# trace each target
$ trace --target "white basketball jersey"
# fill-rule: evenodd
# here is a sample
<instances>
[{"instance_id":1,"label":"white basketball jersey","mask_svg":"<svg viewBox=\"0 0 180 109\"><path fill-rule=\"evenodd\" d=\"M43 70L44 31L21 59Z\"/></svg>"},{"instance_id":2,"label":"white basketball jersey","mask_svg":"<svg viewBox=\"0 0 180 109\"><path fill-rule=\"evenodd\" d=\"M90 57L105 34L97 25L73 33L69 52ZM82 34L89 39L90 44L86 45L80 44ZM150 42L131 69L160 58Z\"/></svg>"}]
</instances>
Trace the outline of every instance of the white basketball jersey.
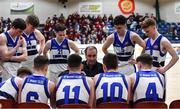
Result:
<instances>
[{"instance_id":1,"label":"white basketball jersey","mask_svg":"<svg viewBox=\"0 0 180 109\"><path fill-rule=\"evenodd\" d=\"M22 88L21 97L21 102L35 102L48 103L48 99L50 96L48 85L48 81L49 82L47 78L45 76L31 75L33 76L28 76L24 81Z\"/></svg>"},{"instance_id":2,"label":"white basketball jersey","mask_svg":"<svg viewBox=\"0 0 180 109\"><path fill-rule=\"evenodd\" d=\"M13 77L4 82L0 83L0 99L8 99L15 100L16 102L17 98L18 88L16 80L18 78L15 77Z\"/></svg>"},{"instance_id":3,"label":"white basketball jersey","mask_svg":"<svg viewBox=\"0 0 180 109\"><path fill-rule=\"evenodd\" d=\"M152 71L140 71L136 73L136 79L133 89L134 96L133 100L134 102L147 101L163 101L164 87L164 81L163 76L156 72Z\"/></svg>"},{"instance_id":4,"label":"white basketball jersey","mask_svg":"<svg viewBox=\"0 0 180 109\"><path fill-rule=\"evenodd\" d=\"M128 94L128 86L127 81L124 75L120 73L116 72L105 72L107 73L103 73L99 74L98 78L95 84L96 92L95 90L96 94L96 103L99 104L105 102L127 102Z\"/></svg>"},{"instance_id":5,"label":"white basketball jersey","mask_svg":"<svg viewBox=\"0 0 180 109\"><path fill-rule=\"evenodd\" d=\"M72 74L68 74L61 77L60 78L58 81L57 87L56 98L56 104L60 105L63 104L87 104L89 100L90 89L90 85L87 81L87 79L91 79L83 75L74 73Z\"/></svg>"}]
</instances>

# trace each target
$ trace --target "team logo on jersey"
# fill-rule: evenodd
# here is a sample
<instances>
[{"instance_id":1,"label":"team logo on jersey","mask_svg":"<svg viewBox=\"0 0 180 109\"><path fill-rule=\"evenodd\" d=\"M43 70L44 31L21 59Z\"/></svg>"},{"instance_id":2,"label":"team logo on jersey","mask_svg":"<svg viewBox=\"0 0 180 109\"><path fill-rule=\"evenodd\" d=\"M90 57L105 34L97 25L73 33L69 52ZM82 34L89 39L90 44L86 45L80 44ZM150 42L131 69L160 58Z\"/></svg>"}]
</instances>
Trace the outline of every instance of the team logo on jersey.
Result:
<instances>
[{"instance_id":1,"label":"team logo on jersey","mask_svg":"<svg viewBox=\"0 0 180 109\"><path fill-rule=\"evenodd\" d=\"M158 47L158 45L154 45L153 48L157 49Z\"/></svg>"},{"instance_id":2,"label":"team logo on jersey","mask_svg":"<svg viewBox=\"0 0 180 109\"><path fill-rule=\"evenodd\" d=\"M62 48L67 48L67 45L62 45Z\"/></svg>"}]
</instances>

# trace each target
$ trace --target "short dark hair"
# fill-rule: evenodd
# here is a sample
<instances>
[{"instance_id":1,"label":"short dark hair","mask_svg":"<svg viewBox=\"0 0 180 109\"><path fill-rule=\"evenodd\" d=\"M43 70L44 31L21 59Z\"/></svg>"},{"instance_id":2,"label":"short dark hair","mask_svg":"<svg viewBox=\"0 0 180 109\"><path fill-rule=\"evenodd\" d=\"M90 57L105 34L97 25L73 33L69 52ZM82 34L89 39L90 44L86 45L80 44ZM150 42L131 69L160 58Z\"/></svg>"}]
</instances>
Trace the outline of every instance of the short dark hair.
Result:
<instances>
[{"instance_id":1,"label":"short dark hair","mask_svg":"<svg viewBox=\"0 0 180 109\"><path fill-rule=\"evenodd\" d=\"M103 58L103 63L109 71L110 68L111 69L116 69L118 66L118 58L115 54L110 53L106 54Z\"/></svg>"},{"instance_id":2,"label":"short dark hair","mask_svg":"<svg viewBox=\"0 0 180 109\"><path fill-rule=\"evenodd\" d=\"M152 65L153 59L153 57L149 54L143 53L145 54L141 54L141 55L137 57L136 61L139 62L143 63L141 64Z\"/></svg>"},{"instance_id":3,"label":"short dark hair","mask_svg":"<svg viewBox=\"0 0 180 109\"><path fill-rule=\"evenodd\" d=\"M148 28L150 26L156 26L156 21L155 20L151 18L149 18L145 19L142 23L141 26L144 30L144 28Z\"/></svg>"},{"instance_id":4,"label":"short dark hair","mask_svg":"<svg viewBox=\"0 0 180 109\"><path fill-rule=\"evenodd\" d=\"M35 56L34 63L34 68L36 69L40 69L44 67L46 67L44 66L49 64L49 60L47 56L44 56L40 55L36 57Z\"/></svg>"},{"instance_id":5,"label":"short dark hair","mask_svg":"<svg viewBox=\"0 0 180 109\"><path fill-rule=\"evenodd\" d=\"M20 67L17 71L17 76L22 77L26 76L27 75L32 75L32 72L29 68L25 67Z\"/></svg>"},{"instance_id":6,"label":"short dark hair","mask_svg":"<svg viewBox=\"0 0 180 109\"><path fill-rule=\"evenodd\" d=\"M19 29L24 30L26 28L26 24L24 20L20 18L16 18L12 23L12 27L16 28L14 29Z\"/></svg>"},{"instance_id":7,"label":"short dark hair","mask_svg":"<svg viewBox=\"0 0 180 109\"><path fill-rule=\"evenodd\" d=\"M119 15L115 17L114 20L114 25L125 25L127 21L126 17L122 15Z\"/></svg>"},{"instance_id":8,"label":"short dark hair","mask_svg":"<svg viewBox=\"0 0 180 109\"><path fill-rule=\"evenodd\" d=\"M87 48L86 46L84 53L85 51L85 55L87 55L87 50L92 48L96 50L96 55L97 53L97 48L94 46L88 46Z\"/></svg>"},{"instance_id":9,"label":"short dark hair","mask_svg":"<svg viewBox=\"0 0 180 109\"><path fill-rule=\"evenodd\" d=\"M66 30L66 26L63 24L58 23L58 24L55 25L54 30L56 32L62 31Z\"/></svg>"},{"instance_id":10,"label":"short dark hair","mask_svg":"<svg viewBox=\"0 0 180 109\"><path fill-rule=\"evenodd\" d=\"M30 24L34 27L35 27L35 28L39 26L39 18L35 15L29 15L28 17L27 15L26 22Z\"/></svg>"},{"instance_id":11,"label":"short dark hair","mask_svg":"<svg viewBox=\"0 0 180 109\"><path fill-rule=\"evenodd\" d=\"M82 60L81 56L77 54L71 54L68 58L68 66L71 68L75 68L80 67Z\"/></svg>"}]
</instances>

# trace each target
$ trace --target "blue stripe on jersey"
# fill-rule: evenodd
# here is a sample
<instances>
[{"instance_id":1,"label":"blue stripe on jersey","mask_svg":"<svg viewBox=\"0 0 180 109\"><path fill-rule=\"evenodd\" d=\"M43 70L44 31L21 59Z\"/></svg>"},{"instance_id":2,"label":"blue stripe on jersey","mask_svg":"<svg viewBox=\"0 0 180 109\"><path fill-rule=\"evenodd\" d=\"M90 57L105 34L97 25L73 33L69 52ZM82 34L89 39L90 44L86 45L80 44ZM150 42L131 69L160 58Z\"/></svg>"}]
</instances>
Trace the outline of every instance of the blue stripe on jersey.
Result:
<instances>
[{"instance_id":1,"label":"blue stripe on jersey","mask_svg":"<svg viewBox=\"0 0 180 109\"><path fill-rule=\"evenodd\" d=\"M50 98L50 94L48 90L48 79L45 79L44 90L45 88L45 93L48 98Z\"/></svg>"},{"instance_id":2,"label":"blue stripe on jersey","mask_svg":"<svg viewBox=\"0 0 180 109\"><path fill-rule=\"evenodd\" d=\"M5 81L4 81L0 83L0 88L4 85Z\"/></svg>"},{"instance_id":3,"label":"blue stripe on jersey","mask_svg":"<svg viewBox=\"0 0 180 109\"><path fill-rule=\"evenodd\" d=\"M135 45L131 42L130 35L130 31L127 31L125 37L124 41L121 43L121 41L119 39L118 33L116 32L114 32L114 41L113 45L118 47L124 48L125 47L127 43L132 46L134 47ZM118 46L118 45L119 45L120 46Z\"/></svg>"},{"instance_id":4,"label":"blue stripe on jersey","mask_svg":"<svg viewBox=\"0 0 180 109\"><path fill-rule=\"evenodd\" d=\"M48 79L47 78L43 76L32 75L27 77L26 78L24 81L23 86L22 84L22 88L23 90L26 83L35 84L43 85L45 89L44 88L46 96L49 98L50 96L50 94L48 90Z\"/></svg>"},{"instance_id":5,"label":"blue stripe on jersey","mask_svg":"<svg viewBox=\"0 0 180 109\"><path fill-rule=\"evenodd\" d=\"M97 81L95 85L95 89L96 91L98 84L99 86L100 81L103 76L102 77L103 73L100 73ZM105 72L104 71L104 73L105 73Z\"/></svg>"},{"instance_id":6,"label":"blue stripe on jersey","mask_svg":"<svg viewBox=\"0 0 180 109\"><path fill-rule=\"evenodd\" d=\"M5 34L7 41L7 47L13 47L14 48L16 46L19 39L19 36L17 36L15 42L14 42L12 38L7 31L3 33ZM17 50L16 53L12 56L19 56L23 53L17 53ZM22 45L21 46L22 48Z\"/></svg>"},{"instance_id":7,"label":"blue stripe on jersey","mask_svg":"<svg viewBox=\"0 0 180 109\"><path fill-rule=\"evenodd\" d=\"M86 77L84 75L76 73L70 73L72 74L67 74L61 77L61 78L58 83L56 87L56 92L58 88L62 82L63 79L82 79L83 81L83 83L85 87L89 94L90 94L90 90L88 86L86 81Z\"/></svg>"},{"instance_id":8,"label":"blue stripe on jersey","mask_svg":"<svg viewBox=\"0 0 180 109\"><path fill-rule=\"evenodd\" d=\"M151 42L151 38L148 38L147 42L146 43L146 50L150 50L150 55L154 54L153 53L153 50L158 50L160 52L160 56L163 56L167 53L162 53L161 48L161 43L160 45L161 40L163 37L161 34L155 41L152 45Z\"/></svg>"},{"instance_id":9,"label":"blue stripe on jersey","mask_svg":"<svg viewBox=\"0 0 180 109\"><path fill-rule=\"evenodd\" d=\"M84 75L83 78L82 77L84 85L88 93L89 95L90 93L90 88L89 88L87 83L86 78Z\"/></svg>"},{"instance_id":10,"label":"blue stripe on jersey","mask_svg":"<svg viewBox=\"0 0 180 109\"><path fill-rule=\"evenodd\" d=\"M15 88L18 93L19 90L17 84L15 82L15 77L12 77L11 79L11 83L14 88Z\"/></svg>"},{"instance_id":11,"label":"blue stripe on jersey","mask_svg":"<svg viewBox=\"0 0 180 109\"><path fill-rule=\"evenodd\" d=\"M156 74L162 86L164 87L164 86L159 74L156 72Z\"/></svg>"},{"instance_id":12,"label":"blue stripe on jersey","mask_svg":"<svg viewBox=\"0 0 180 109\"><path fill-rule=\"evenodd\" d=\"M160 77L157 72L151 71L138 71L140 72L136 72L136 79L133 89L133 94L136 89L139 81L140 76L141 77L149 78L156 77L159 79L159 80L162 86L164 87L162 80L161 81Z\"/></svg>"},{"instance_id":13,"label":"blue stripe on jersey","mask_svg":"<svg viewBox=\"0 0 180 109\"><path fill-rule=\"evenodd\" d=\"M61 44L58 43L55 38L53 39L51 39L51 46L50 50L55 49L59 50L62 49L68 49L70 53L70 50L68 44L68 40L65 38L61 43Z\"/></svg>"},{"instance_id":14,"label":"blue stripe on jersey","mask_svg":"<svg viewBox=\"0 0 180 109\"><path fill-rule=\"evenodd\" d=\"M118 72L103 72L105 73L100 73L100 74L97 81L95 85L95 88L96 90L102 78L103 77L107 77L111 78L116 77L121 77L122 78L124 83L126 87L127 90L128 88L128 84L125 78L125 75L122 74Z\"/></svg>"},{"instance_id":15,"label":"blue stripe on jersey","mask_svg":"<svg viewBox=\"0 0 180 109\"><path fill-rule=\"evenodd\" d=\"M132 88L133 95L135 91L139 82L139 72L136 72L136 78L133 89Z\"/></svg>"},{"instance_id":16,"label":"blue stripe on jersey","mask_svg":"<svg viewBox=\"0 0 180 109\"><path fill-rule=\"evenodd\" d=\"M35 33L33 31L31 34L30 33L28 37L25 33L22 33L22 35L25 39L27 44L27 47L32 45L31 42L31 41L36 40L37 40L35 36Z\"/></svg>"},{"instance_id":17,"label":"blue stripe on jersey","mask_svg":"<svg viewBox=\"0 0 180 109\"><path fill-rule=\"evenodd\" d=\"M0 96L7 98L5 99L14 100L15 102L15 98L6 92L2 91L0 91Z\"/></svg>"},{"instance_id":18,"label":"blue stripe on jersey","mask_svg":"<svg viewBox=\"0 0 180 109\"><path fill-rule=\"evenodd\" d=\"M7 46L10 47L15 47L16 46L19 39L19 37L16 38L15 42L14 42L8 32L3 33L6 35L7 41Z\"/></svg>"}]
</instances>

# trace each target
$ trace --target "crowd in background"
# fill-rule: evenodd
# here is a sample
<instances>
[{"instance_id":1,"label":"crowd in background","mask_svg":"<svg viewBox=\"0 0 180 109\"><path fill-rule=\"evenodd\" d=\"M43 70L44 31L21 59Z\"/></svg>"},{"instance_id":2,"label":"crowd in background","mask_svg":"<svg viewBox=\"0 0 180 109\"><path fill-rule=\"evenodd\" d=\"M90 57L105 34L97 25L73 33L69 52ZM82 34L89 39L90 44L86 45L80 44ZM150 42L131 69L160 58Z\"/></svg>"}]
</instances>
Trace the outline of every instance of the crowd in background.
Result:
<instances>
[{"instance_id":1,"label":"crowd in background","mask_svg":"<svg viewBox=\"0 0 180 109\"><path fill-rule=\"evenodd\" d=\"M86 44L90 43L94 44L99 43L104 43L105 40L107 36L114 32L113 19L113 15L106 16L108 15L104 14L103 16L97 15L81 15L77 13L72 13L74 14L70 14L67 18L62 14L60 14L60 16L55 15L47 18L44 24L40 24L39 29L44 35L46 40L46 41L54 37L55 37L54 31L53 29L56 23L62 23L66 25L67 29L67 36L68 38L81 44ZM168 22L162 21L164 22L157 22L158 25L158 31L165 36L172 42L173 42L177 43L180 38L180 23L172 22ZM149 14L147 12L144 16L138 13L133 13L127 17L127 28L139 34L143 39L147 37L145 35L142 30L140 25L143 20L147 18L153 18L157 21L157 20L153 13ZM10 18L5 19L1 16L0 25L0 33L4 31L9 30L11 23L12 22Z\"/></svg>"}]
</instances>

